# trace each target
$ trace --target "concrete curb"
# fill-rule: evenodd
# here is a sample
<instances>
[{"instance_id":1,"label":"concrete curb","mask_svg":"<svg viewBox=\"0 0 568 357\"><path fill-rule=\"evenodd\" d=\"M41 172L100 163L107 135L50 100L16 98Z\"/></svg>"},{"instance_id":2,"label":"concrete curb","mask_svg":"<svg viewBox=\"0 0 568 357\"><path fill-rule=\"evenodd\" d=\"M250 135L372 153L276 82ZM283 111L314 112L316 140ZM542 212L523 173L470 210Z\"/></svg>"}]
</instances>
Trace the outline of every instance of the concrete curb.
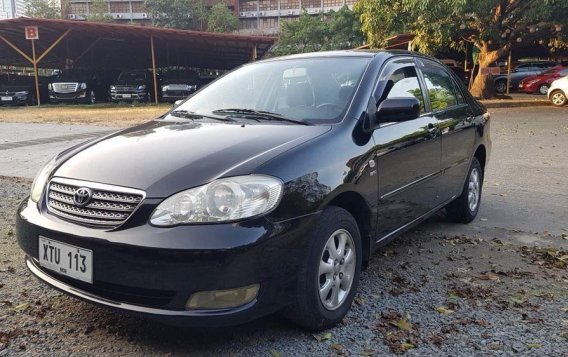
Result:
<instances>
[{"instance_id":1,"label":"concrete curb","mask_svg":"<svg viewBox=\"0 0 568 357\"><path fill-rule=\"evenodd\" d=\"M551 104L549 100L543 100L491 100L481 101L481 103L485 105L488 109L501 108L512 108L527 107L546 106L550 106Z\"/></svg>"}]
</instances>

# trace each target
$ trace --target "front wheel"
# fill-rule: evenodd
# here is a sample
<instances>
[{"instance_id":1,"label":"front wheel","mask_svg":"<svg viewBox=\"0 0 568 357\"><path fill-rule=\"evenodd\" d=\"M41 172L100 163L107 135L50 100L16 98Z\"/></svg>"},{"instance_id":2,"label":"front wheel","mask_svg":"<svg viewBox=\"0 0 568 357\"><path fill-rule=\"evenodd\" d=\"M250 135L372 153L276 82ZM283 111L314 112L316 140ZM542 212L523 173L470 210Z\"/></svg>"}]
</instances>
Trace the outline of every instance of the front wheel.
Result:
<instances>
[{"instance_id":1,"label":"front wheel","mask_svg":"<svg viewBox=\"0 0 568 357\"><path fill-rule=\"evenodd\" d=\"M545 84L540 85L538 90L541 95L545 95L547 94L549 89L549 85L545 83Z\"/></svg>"},{"instance_id":2,"label":"front wheel","mask_svg":"<svg viewBox=\"0 0 568 357\"><path fill-rule=\"evenodd\" d=\"M483 171L478 160L474 156L469 170L467 179L464 185L461 195L446 207L447 216L452 221L460 223L469 223L473 221L477 215L480 206L483 181Z\"/></svg>"},{"instance_id":3,"label":"front wheel","mask_svg":"<svg viewBox=\"0 0 568 357\"><path fill-rule=\"evenodd\" d=\"M556 106L561 107L567 104L568 100L565 93L560 90L556 90L551 93L550 98L552 104Z\"/></svg>"},{"instance_id":4,"label":"front wheel","mask_svg":"<svg viewBox=\"0 0 568 357\"><path fill-rule=\"evenodd\" d=\"M94 91L90 91L88 104L92 104L91 105L96 103L96 96Z\"/></svg>"},{"instance_id":5,"label":"front wheel","mask_svg":"<svg viewBox=\"0 0 568 357\"><path fill-rule=\"evenodd\" d=\"M362 264L362 245L359 229L352 215L344 209L337 207L328 207L321 215L310 236L305 238L310 240L307 258L299 269L296 299L286 312L286 316L300 325L310 330L317 331L333 327L342 320L349 310L356 293Z\"/></svg>"},{"instance_id":6,"label":"front wheel","mask_svg":"<svg viewBox=\"0 0 568 357\"><path fill-rule=\"evenodd\" d=\"M502 94L506 92L507 88L507 81L503 80L497 80L495 84L495 91L500 94Z\"/></svg>"}]
</instances>

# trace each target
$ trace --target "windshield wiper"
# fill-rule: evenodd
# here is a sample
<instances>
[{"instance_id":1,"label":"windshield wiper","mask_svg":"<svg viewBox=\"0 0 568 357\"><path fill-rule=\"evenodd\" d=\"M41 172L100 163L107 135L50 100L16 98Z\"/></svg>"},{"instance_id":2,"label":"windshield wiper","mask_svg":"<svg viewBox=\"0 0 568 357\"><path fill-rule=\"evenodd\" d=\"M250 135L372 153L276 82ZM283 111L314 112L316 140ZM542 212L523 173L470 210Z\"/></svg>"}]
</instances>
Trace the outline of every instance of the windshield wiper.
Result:
<instances>
[{"instance_id":1,"label":"windshield wiper","mask_svg":"<svg viewBox=\"0 0 568 357\"><path fill-rule=\"evenodd\" d=\"M298 120L285 117L280 114L266 111L262 111L250 109L232 108L225 109L219 109L212 112L215 114L231 114L242 115L248 116L252 119L259 120L257 119L272 120L289 122L303 125L311 125L311 124L302 120Z\"/></svg>"},{"instance_id":2,"label":"windshield wiper","mask_svg":"<svg viewBox=\"0 0 568 357\"><path fill-rule=\"evenodd\" d=\"M177 117L186 119L197 120L205 118L221 121L231 122L235 122L237 120L230 118L213 116L200 114L191 111L183 110L175 110L171 112L170 111L169 115Z\"/></svg>"}]
</instances>

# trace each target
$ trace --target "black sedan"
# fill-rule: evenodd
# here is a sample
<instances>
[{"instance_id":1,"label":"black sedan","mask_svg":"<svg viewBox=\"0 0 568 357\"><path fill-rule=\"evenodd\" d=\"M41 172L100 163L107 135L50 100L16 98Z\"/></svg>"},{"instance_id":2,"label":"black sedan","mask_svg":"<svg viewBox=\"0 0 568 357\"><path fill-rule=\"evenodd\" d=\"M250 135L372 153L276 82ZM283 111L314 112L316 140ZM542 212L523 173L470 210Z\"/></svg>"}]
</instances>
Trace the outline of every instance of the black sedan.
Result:
<instances>
[{"instance_id":1,"label":"black sedan","mask_svg":"<svg viewBox=\"0 0 568 357\"><path fill-rule=\"evenodd\" d=\"M28 198L22 203L17 212L17 236L30 271L41 280L66 293L100 305L176 323L219 325L242 323L279 310L307 329L318 330L333 326L343 319L350 307L358 287L360 273L376 248L445 207L450 220L467 223L475 218L479 210L485 167L490 153L489 116L484 108L470 96L459 79L446 67L433 58L406 51L370 52L349 51L297 55L248 64L223 76L159 119L68 149L49 162L37 175Z\"/></svg>"}]
</instances>

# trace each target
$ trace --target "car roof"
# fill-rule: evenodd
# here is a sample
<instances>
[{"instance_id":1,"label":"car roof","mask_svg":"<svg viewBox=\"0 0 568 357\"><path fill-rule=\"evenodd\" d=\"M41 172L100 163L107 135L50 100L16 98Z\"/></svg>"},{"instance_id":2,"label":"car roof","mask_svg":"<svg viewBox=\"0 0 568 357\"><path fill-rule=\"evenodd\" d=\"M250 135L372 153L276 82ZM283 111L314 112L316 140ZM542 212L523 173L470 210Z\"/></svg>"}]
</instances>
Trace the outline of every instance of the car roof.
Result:
<instances>
[{"instance_id":1,"label":"car roof","mask_svg":"<svg viewBox=\"0 0 568 357\"><path fill-rule=\"evenodd\" d=\"M324 58L337 58L348 57L371 58L382 56L386 59L395 56L408 56L425 58L441 63L438 59L416 52L404 50L389 49L387 50L383 49L379 50L365 49L354 49L350 50L324 51L316 52L302 53L271 58L260 61L258 62L269 62L286 60L297 59Z\"/></svg>"}]
</instances>

